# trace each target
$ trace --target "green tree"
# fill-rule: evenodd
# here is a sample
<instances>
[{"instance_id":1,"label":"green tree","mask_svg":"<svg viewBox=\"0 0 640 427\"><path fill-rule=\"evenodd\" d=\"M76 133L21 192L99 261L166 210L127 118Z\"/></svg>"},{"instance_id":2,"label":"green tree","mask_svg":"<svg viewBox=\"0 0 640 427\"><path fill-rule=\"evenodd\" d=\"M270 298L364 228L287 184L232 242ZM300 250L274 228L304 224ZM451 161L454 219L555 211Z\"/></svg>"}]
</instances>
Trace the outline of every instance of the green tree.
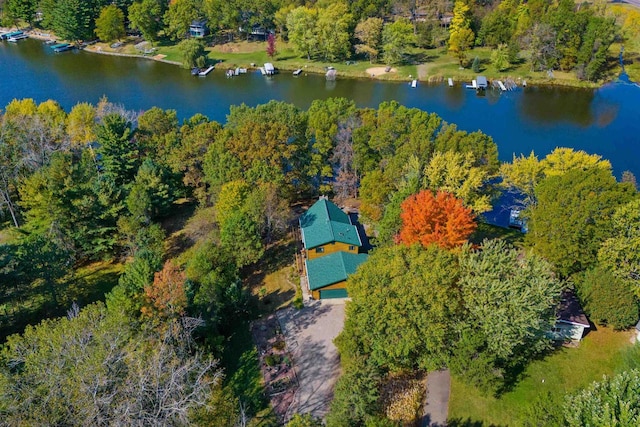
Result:
<instances>
[{"instance_id":1,"label":"green tree","mask_svg":"<svg viewBox=\"0 0 640 427\"><path fill-rule=\"evenodd\" d=\"M162 18L165 12L166 3L160 0L137 0L128 8L128 17L131 28L139 30L147 41L153 42L158 39L158 33L162 28Z\"/></svg>"},{"instance_id":2,"label":"green tree","mask_svg":"<svg viewBox=\"0 0 640 427\"><path fill-rule=\"evenodd\" d=\"M463 66L466 60L466 52L474 45L475 35L471 27L471 9L465 0L456 0L454 4L453 17L449 29L449 51L458 58L460 65Z\"/></svg>"},{"instance_id":3,"label":"green tree","mask_svg":"<svg viewBox=\"0 0 640 427\"><path fill-rule=\"evenodd\" d=\"M167 213L174 199L171 189L167 181L166 172L160 167L154 163L151 159L147 158L143 162L139 168L134 181L125 202L129 211L136 221L142 224L147 224L152 220L164 215Z\"/></svg>"},{"instance_id":4,"label":"green tree","mask_svg":"<svg viewBox=\"0 0 640 427\"><path fill-rule=\"evenodd\" d=\"M189 69L195 67L201 67L205 65L207 56L204 45L199 39L187 39L182 41L177 45L181 55L183 68Z\"/></svg>"},{"instance_id":5,"label":"green tree","mask_svg":"<svg viewBox=\"0 0 640 427\"><path fill-rule=\"evenodd\" d=\"M580 300L590 320L600 325L610 326L618 330L624 329L636 323L638 319L639 306L637 297L627 283L615 276L612 272L601 267L597 266L575 277L576 286Z\"/></svg>"},{"instance_id":6,"label":"green tree","mask_svg":"<svg viewBox=\"0 0 640 427\"><path fill-rule=\"evenodd\" d=\"M91 40L94 36L95 32L95 21L99 14L101 7L106 6L107 2L100 0L42 0L40 5L43 15L43 25L53 30L58 38L66 40Z\"/></svg>"},{"instance_id":7,"label":"green tree","mask_svg":"<svg viewBox=\"0 0 640 427\"><path fill-rule=\"evenodd\" d=\"M627 204L620 206L613 215L613 231L604 242L598 252L598 260L600 265L610 271L616 278L624 283L629 290L640 296L640 201L636 193L635 199Z\"/></svg>"},{"instance_id":8,"label":"green tree","mask_svg":"<svg viewBox=\"0 0 640 427\"><path fill-rule=\"evenodd\" d=\"M32 26L38 6L38 0L7 0L3 6L2 10L5 14L5 18L12 21L16 24L20 21L24 21Z\"/></svg>"},{"instance_id":9,"label":"green tree","mask_svg":"<svg viewBox=\"0 0 640 427\"><path fill-rule=\"evenodd\" d=\"M103 118L96 131L97 138L100 145L98 149L100 156L100 162L105 173L115 184L119 188L131 182L135 176L139 163L138 155L139 151L136 143L132 140L133 134L131 123L118 113L110 113Z\"/></svg>"},{"instance_id":10,"label":"green tree","mask_svg":"<svg viewBox=\"0 0 640 427\"><path fill-rule=\"evenodd\" d=\"M291 419L286 425L286 427L322 427L322 421L318 419L307 413L308 414L295 414Z\"/></svg>"},{"instance_id":11,"label":"green tree","mask_svg":"<svg viewBox=\"0 0 640 427\"><path fill-rule=\"evenodd\" d=\"M170 2L167 10L164 15L165 31L173 40L182 39L186 37L189 31L189 27L193 21L198 19L201 15L202 4L202 0L175 0Z\"/></svg>"},{"instance_id":12,"label":"green tree","mask_svg":"<svg viewBox=\"0 0 640 427\"><path fill-rule=\"evenodd\" d=\"M72 146L81 147L96 141L96 136L95 132L96 128L96 109L90 103L77 103L71 110L67 118L67 130Z\"/></svg>"},{"instance_id":13,"label":"green tree","mask_svg":"<svg viewBox=\"0 0 640 427\"><path fill-rule=\"evenodd\" d=\"M491 55L491 59L492 63L497 70L502 72L508 69L511 65L509 61L509 55L508 46L505 44L499 44L496 49L492 51Z\"/></svg>"},{"instance_id":14,"label":"green tree","mask_svg":"<svg viewBox=\"0 0 640 427\"><path fill-rule=\"evenodd\" d=\"M453 320L461 309L459 292L456 284L458 279L457 263L454 255L433 245L428 247L399 245L377 249L348 281L348 290L352 300L346 309L345 327L335 342L343 358L352 359L358 356L364 357L367 363L389 370L406 369L438 369L446 363L451 342L454 340Z\"/></svg>"},{"instance_id":15,"label":"green tree","mask_svg":"<svg viewBox=\"0 0 640 427\"><path fill-rule=\"evenodd\" d=\"M529 231L525 238L526 245L553 263L557 271L563 275L569 275L593 266L600 246L611 233L612 229L611 217L617 207L631 200L634 196L635 190L630 185L617 183L609 170L596 168L586 170L574 169L561 175L548 177L535 187L536 205L529 209L528 218Z\"/></svg>"},{"instance_id":16,"label":"green tree","mask_svg":"<svg viewBox=\"0 0 640 427\"><path fill-rule=\"evenodd\" d=\"M301 6L291 11L287 17L287 24L289 40L298 54L306 56L308 61L313 57L318 49L319 40L317 24L319 14L317 9L313 9Z\"/></svg>"},{"instance_id":17,"label":"green tree","mask_svg":"<svg viewBox=\"0 0 640 427\"><path fill-rule=\"evenodd\" d=\"M402 63L409 47L415 43L415 36L413 32L413 27L410 22L404 19L400 19L392 23L384 26L382 32L382 39L383 57L386 64L398 64Z\"/></svg>"},{"instance_id":18,"label":"green tree","mask_svg":"<svg viewBox=\"0 0 640 427\"><path fill-rule=\"evenodd\" d=\"M487 384L487 377L495 376L498 381L512 381L511 373L512 367L521 367L542 351L548 348L550 343L546 335L555 322L555 312L563 288L547 262L532 254L523 254L499 240L484 241L481 251L473 251L468 248L460 254L460 286L466 312L461 318L463 336L473 340L458 345L452 366L453 371L475 385ZM469 357L469 346L482 355L478 358L488 365L481 369L468 369L478 367L477 360L475 364L467 364Z\"/></svg>"},{"instance_id":19,"label":"green tree","mask_svg":"<svg viewBox=\"0 0 640 427\"><path fill-rule=\"evenodd\" d=\"M612 377L603 377L602 381L592 383L588 388L574 395L566 396L564 407L564 414L567 425L571 427L586 426L602 427L609 426L631 427L640 424L640 407L637 396L640 391L640 371L636 370L624 371Z\"/></svg>"},{"instance_id":20,"label":"green tree","mask_svg":"<svg viewBox=\"0 0 640 427\"><path fill-rule=\"evenodd\" d=\"M378 411L378 405L380 382L380 375L377 369L365 363L359 364L350 364L349 367L339 379L336 384L334 392L334 397L331 403L330 410L326 418L327 427L344 427L361 426L365 424L365 420Z\"/></svg>"},{"instance_id":21,"label":"green tree","mask_svg":"<svg viewBox=\"0 0 640 427\"><path fill-rule=\"evenodd\" d=\"M355 28L354 37L361 43L354 45L356 53L361 54L366 54L372 64L377 60L380 51L380 47L382 39L383 20L380 18L371 17L358 23Z\"/></svg>"},{"instance_id":22,"label":"green tree","mask_svg":"<svg viewBox=\"0 0 640 427\"><path fill-rule=\"evenodd\" d=\"M102 9L99 16L95 22L96 27L95 30L96 35L103 41L109 43L124 36L125 35L124 20L125 17L123 12L116 5L112 4Z\"/></svg>"},{"instance_id":23,"label":"green tree","mask_svg":"<svg viewBox=\"0 0 640 427\"><path fill-rule=\"evenodd\" d=\"M328 7L319 9L317 23L318 44L322 55L326 61L335 61L341 59L349 58L351 51L351 42L350 42L353 17L348 11L347 4L338 2L330 5Z\"/></svg>"}]
</instances>

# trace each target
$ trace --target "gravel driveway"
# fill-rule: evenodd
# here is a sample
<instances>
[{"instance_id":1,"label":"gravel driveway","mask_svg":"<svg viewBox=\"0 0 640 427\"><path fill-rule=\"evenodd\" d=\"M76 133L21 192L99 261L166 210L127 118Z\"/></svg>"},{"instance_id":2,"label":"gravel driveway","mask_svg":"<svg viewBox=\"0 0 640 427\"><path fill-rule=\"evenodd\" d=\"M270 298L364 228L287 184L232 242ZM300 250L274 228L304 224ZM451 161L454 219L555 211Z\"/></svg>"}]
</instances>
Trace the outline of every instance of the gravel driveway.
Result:
<instances>
[{"instance_id":1,"label":"gravel driveway","mask_svg":"<svg viewBox=\"0 0 640 427\"><path fill-rule=\"evenodd\" d=\"M302 309L288 308L277 313L286 342L293 357L293 363L299 382L299 386L288 414L290 416L296 413L310 413L314 416L323 418L328 411L333 395L333 388L340 374L339 356L333 340L341 331L344 325L345 309L344 303L335 301L327 302L314 301Z\"/></svg>"}]
</instances>

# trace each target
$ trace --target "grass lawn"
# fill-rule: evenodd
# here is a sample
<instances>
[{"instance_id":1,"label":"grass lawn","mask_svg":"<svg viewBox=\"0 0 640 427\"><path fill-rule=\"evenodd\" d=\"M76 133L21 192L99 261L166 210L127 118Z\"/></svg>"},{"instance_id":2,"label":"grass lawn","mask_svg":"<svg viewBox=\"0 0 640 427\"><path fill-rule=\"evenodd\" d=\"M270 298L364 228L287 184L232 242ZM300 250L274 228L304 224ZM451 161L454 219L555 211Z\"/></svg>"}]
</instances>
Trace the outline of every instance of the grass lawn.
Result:
<instances>
[{"instance_id":1,"label":"grass lawn","mask_svg":"<svg viewBox=\"0 0 640 427\"><path fill-rule=\"evenodd\" d=\"M518 230L514 229L501 227L494 225L480 222L476 230L469 239L471 243L480 244L486 239L501 239L514 246L521 247L524 240L524 233Z\"/></svg>"},{"instance_id":2,"label":"grass lawn","mask_svg":"<svg viewBox=\"0 0 640 427\"><path fill-rule=\"evenodd\" d=\"M465 420L461 425L505 425L514 426L523 425L526 420L525 412L529 404L543 393L550 393L554 401L561 405L565 394L574 392L607 375L613 374L622 362L622 350L630 345L631 332L615 332L610 329L601 327L596 331L589 332L577 348L560 348L542 360L534 361L526 370L523 378L513 391L506 393L498 399L490 396L453 378L449 406L449 420Z\"/></svg>"}]
</instances>

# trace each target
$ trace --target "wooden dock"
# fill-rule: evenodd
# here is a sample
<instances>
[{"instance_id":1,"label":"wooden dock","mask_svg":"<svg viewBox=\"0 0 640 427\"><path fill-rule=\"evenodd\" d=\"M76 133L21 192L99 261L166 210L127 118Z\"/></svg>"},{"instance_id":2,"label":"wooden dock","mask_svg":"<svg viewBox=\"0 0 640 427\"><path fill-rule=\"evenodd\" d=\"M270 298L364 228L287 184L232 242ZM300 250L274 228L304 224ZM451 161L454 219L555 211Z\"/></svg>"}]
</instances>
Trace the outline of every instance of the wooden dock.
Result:
<instances>
[{"instance_id":1,"label":"wooden dock","mask_svg":"<svg viewBox=\"0 0 640 427\"><path fill-rule=\"evenodd\" d=\"M301 69L301 68L294 71L293 72L293 76L298 76L304 71Z\"/></svg>"},{"instance_id":2,"label":"wooden dock","mask_svg":"<svg viewBox=\"0 0 640 427\"><path fill-rule=\"evenodd\" d=\"M259 70L264 77L265 75L266 77L267 73L264 67L259 67Z\"/></svg>"},{"instance_id":3,"label":"wooden dock","mask_svg":"<svg viewBox=\"0 0 640 427\"><path fill-rule=\"evenodd\" d=\"M477 83L475 79L474 79L470 85L468 83L466 86L467 89L477 89Z\"/></svg>"},{"instance_id":4,"label":"wooden dock","mask_svg":"<svg viewBox=\"0 0 640 427\"><path fill-rule=\"evenodd\" d=\"M448 78L448 85L449 87L453 87L454 85L453 80L452 78Z\"/></svg>"},{"instance_id":5,"label":"wooden dock","mask_svg":"<svg viewBox=\"0 0 640 427\"><path fill-rule=\"evenodd\" d=\"M412 88L416 88L417 86L417 81L415 78L413 81L412 79L411 86Z\"/></svg>"},{"instance_id":6,"label":"wooden dock","mask_svg":"<svg viewBox=\"0 0 640 427\"><path fill-rule=\"evenodd\" d=\"M501 91L507 91L507 87L504 85L502 81L498 80L497 79L497 84Z\"/></svg>"}]
</instances>

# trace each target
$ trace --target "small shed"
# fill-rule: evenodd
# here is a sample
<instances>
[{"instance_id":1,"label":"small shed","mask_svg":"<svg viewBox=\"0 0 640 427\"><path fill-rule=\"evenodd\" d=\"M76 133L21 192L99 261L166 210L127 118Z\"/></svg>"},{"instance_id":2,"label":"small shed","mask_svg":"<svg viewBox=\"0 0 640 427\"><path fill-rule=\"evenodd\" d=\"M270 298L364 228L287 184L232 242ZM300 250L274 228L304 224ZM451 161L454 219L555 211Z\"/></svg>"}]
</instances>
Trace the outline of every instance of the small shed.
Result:
<instances>
[{"instance_id":1,"label":"small shed","mask_svg":"<svg viewBox=\"0 0 640 427\"><path fill-rule=\"evenodd\" d=\"M483 90L487 88L488 86L487 78L484 76L480 76L479 74L476 79L477 85L477 89L479 90Z\"/></svg>"},{"instance_id":2,"label":"small shed","mask_svg":"<svg viewBox=\"0 0 640 427\"><path fill-rule=\"evenodd\" d=\"M562 296L560 303L557 310L557 319L555 325L550 334L552 339L559 341L580 341L586 330L590 329L590 324L575 294L571 291L565 291Z\"/></svg>"},{"instance_id":3,"label":"small shed","mask_svg":"<svg viewBox=\"0 0 640 427\"><path fill-rule=\"evenodd\" d=\"M271 63L265 63L264 66L264 70L265 68L266 75L274 75L275 73L275 68L273 64Z\"/></svg>"},{"instance_id":4,"label":"small shed","mask_svg":"<svg viewBox=\"0 0 640 427\"><path fill-rule=\"evenodd\" d=\"M191 22L191 24L189 28L189 33L191 37L197 38L201 38L205 36L208 32L206 24L206 21L202 20L196 20Z\"/></svg>"}]
</instances>

